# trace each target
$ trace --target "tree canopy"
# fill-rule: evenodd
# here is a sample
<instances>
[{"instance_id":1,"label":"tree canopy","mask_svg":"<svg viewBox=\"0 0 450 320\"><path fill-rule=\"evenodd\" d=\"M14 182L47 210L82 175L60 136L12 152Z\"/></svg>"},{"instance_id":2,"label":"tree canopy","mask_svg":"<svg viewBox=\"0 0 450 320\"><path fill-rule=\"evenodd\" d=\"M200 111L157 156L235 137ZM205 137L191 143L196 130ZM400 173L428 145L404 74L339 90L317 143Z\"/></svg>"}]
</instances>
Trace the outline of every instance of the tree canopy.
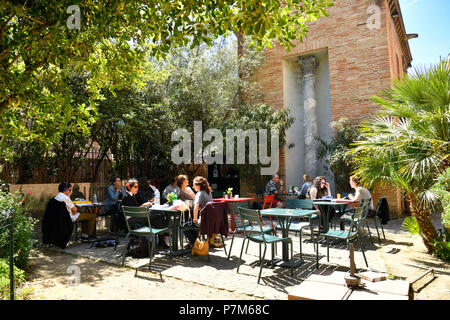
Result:
<instances>
[{"instance_id":1,"label":"tree canopy","mask_svg":"<svg viewBox=\"0 0 450 320\"><path fill-rule=\"evenodd\" d=\"M261 0L180 0L176 1L132 0L79 1L69 0L47 1L8 0L0 2L0 113L9 107L37 100L43 91L38 82L54 75L52 80L55 90L59 84L57 75L68 66L79 71L87 72L91 75L89 86L94 93L96 88L108 86L115 88L126 86L142 71L142 58L146 55L157 57L163 57L174 48L189 45L193 47L201 43L211 44L213 39L232 31L251 36L258 47L270 46L274 39L288 49L293 46L293 40L305 38L308 28L306 23L328 13L324 9L333 3L329 0L311 0L307 1L287 0L283 1ZM69 23L77 17L68 8L75 5L79 7L79 28L69 28Z\"/></svg>"}]
</instances>

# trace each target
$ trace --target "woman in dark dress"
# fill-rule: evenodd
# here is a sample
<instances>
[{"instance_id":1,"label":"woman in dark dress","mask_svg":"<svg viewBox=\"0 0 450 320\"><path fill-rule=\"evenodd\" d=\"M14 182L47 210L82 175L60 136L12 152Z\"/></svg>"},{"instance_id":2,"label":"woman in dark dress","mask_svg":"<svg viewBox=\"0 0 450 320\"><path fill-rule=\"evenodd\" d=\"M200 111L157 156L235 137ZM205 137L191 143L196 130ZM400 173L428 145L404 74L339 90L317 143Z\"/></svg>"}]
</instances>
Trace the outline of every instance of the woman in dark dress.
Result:
<instances>
[{"instance_id":1,"label":"woman in dark dress","mask_svg":"<svg viewBox=\"0 0 450 320\"><path fill-rule=\"evenodd\" d=\"M151 188L148 180L146 177L142 177L138 179L139 188L138 189L137 195L136 195L138 203L141 203L152 202L152 201L154 197L154 192L152 188Z\"/></svg>"},{"instance_id":2,"label":"woman in dark dress","mask_svg":"<svg viewBox=\"0 0 450 320\"><path fill-rule=\"evenodd\" d=\"M144 207L145 206L149 207L152 206L152 203L147 201L142 204L143 199L137 196L139 187L139 182L133 178L128 181L126 185L128 190L126 195L122 201L122 206ZM127 221L130 223L135 223L143 225L148 226L148 220L145 218L131 218ZM162 237L158 237L158 247L163 249L168 248L168 246Z\"/></svg>"}]
</instances>

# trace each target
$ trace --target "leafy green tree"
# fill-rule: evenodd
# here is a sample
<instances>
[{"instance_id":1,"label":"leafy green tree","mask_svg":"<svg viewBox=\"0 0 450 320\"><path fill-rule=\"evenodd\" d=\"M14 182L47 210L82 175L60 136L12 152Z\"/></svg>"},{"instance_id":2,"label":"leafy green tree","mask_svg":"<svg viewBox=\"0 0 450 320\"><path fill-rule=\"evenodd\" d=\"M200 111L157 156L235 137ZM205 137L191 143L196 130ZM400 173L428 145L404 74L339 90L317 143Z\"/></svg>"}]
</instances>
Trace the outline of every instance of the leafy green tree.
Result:
<instances>
[{"instance_id":1,"label":"leafy green tree","mask_svg":"<svg viewBox=\"0 0 450 320\"><path fill-rule=\"evenodd\" d=\"M430 253L436 250L432 243L439 238L431 220L431 209L436 205L437 197L436 193L431 190L436 178L449 167L450 109L450 66L448 62L442 62L428 70L421 71L417 70L413 75L405 75L403 80L394 82L392 89L383 91L380 96L373 97L372 101L381 105L381 109L375 118L365 123L362 127L360 140L356 142L356 147L352 152L355 157L356 172L365 184L372 185L376 182L380 182L388 186L403 190L410 203L410 211L417 221L420 228L422 238L425 245Z\"/></svg>"},{"instance_id":2,"label":"leafy green tree","mask_svg":"<svg viewBox=\"0 0 450 320\"><path fill-rule=\"evenodd\" d=\"M306 23L326 14L325 7L332 5L332 1L328 0L297 1L287 0L283 2L264 0L222 0L218 1L190 0L164 1L144 0L74 1L70 0L46 1L9 0L0 2L0 113L10 106L29 101L38 93L36 77L56 66L71 66L90 72L92 77L91 85L96 88L105 86L120 87L125 85L138 73L141 59L147 54L157 57L165 56L171 49L191 44L193 47L201 43L211 43L212 39L233 31L252 36L258 46L268 46L275 39L288 48L293 47L293 39L305 37L308 29ZM80 16L79 29L75 23L76 10L68 8L74 5L78 6Z\"/></svg>"}]
</instances>

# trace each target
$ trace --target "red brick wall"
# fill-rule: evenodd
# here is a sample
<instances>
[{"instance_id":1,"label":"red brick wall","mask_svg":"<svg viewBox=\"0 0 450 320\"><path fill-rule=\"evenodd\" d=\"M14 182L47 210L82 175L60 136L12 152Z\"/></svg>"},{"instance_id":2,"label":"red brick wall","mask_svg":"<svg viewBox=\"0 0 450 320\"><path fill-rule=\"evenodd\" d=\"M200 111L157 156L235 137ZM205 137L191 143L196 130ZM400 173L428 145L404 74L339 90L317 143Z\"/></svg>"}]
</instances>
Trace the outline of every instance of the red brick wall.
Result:
<instances>
[{"instance_id":1,"label":"red brick wall","mask_svg":"<svg viewBox=\"0 0 450 320\"><path fill-rule=\"evenodd\" d=\"M334 6L328 9L330 16L311 23L307 39L303 43L297 42L295 47L289 52L277 44L265 52L266 59L265 66L257 73L257 78L265 95L265 102L275 108L284 108L283 79L283 59L293 56L304 55L322 49L328 49L331 105L332 120L335 121L344 116L348 117L352 122L357 123L371 116L378 110L378 106L369 101L370 97L391 86L391 79L399 77L399 72L403 72L401 48L387 4L387 0L337 0ZM366 23L372 14L367 12L368 7L373 4L378 5L381 13L379 17L380 29L369 29ZM393 215L401 214L401 206L398 193L380 189L384 196L389 194L388 200ZM280 155L280 176L285 179L285 154L284 149ZM395 70L396 53L399 57L400 71Z\"/></svg>"}]
</instances>

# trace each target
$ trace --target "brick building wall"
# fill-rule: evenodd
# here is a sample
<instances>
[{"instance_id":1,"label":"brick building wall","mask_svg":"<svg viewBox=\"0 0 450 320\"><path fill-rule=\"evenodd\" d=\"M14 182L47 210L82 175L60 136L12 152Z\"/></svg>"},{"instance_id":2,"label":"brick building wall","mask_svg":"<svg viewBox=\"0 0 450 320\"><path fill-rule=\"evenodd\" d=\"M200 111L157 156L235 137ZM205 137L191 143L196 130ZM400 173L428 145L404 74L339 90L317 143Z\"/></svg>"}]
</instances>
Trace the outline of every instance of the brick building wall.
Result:
<instances>
[{"instance_id":1,"label":"brick building wall","mask_svg":"<svg viewBox=\"0 0 450 320\"><path fill-rule=\"evenodd\" d=\"M275 108L285 108L283 74L283 61L290 58L313 54L321 50L327 50L328 54L331 109L331 118L334 122L344 115L354 123L358 123L374 114L380 108L370 101L370 97L391 86L392 80L400 77L406 70L412 58L408 46L400 8L397 0L336 0L335 5L327 9L331 16L311 22L307 40L302 43L297 42L295 47L289 52L277 44L265 52L266 59L264 67L258 72L257 77L259 83L265 96L265 102ZM401 196L399 192L377 187L374 193L375 204L381 195L387 196L391 210L391 214L399 216L402 212L401 203ZM280 150L280 177L285 178L286 170L286 150ZM394 10L399 14L392 17Z\"/></svg>"}]
</instances>

